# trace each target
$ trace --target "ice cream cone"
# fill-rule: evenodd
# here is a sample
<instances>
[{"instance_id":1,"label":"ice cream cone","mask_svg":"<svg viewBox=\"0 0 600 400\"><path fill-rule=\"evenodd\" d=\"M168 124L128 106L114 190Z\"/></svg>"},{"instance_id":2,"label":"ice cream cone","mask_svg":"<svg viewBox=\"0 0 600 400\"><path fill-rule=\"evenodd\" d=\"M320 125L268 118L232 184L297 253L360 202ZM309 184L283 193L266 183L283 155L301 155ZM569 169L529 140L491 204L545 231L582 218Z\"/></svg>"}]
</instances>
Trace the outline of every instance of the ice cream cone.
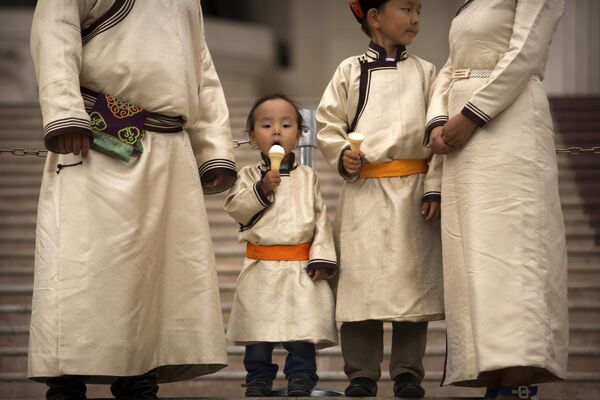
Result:
<instances>
[{"instance_id":1,"label":"ice cream cone","mask_svg":"<svg viewBox=\"0 0 600 400\"><path fill-rule=\"evenodd\" d=\"M271 170L275 170L279 171L281 164L282 159L284 158L285 152L284 148L282 146L278 145L274 145L270 148L269 153L269 157L271 165Z\"/></svg>"},{"instance_id":2,"label":"ice cream cone","mask_svg":"<svg viewBox=\"0 0 600 400\"><path fill-rule=\"evenodd\" d=\"M353 132L348 135L348 142L349 140L351 150L356 153L360 153L361 143L365 140L365 136L361 133Z\"/></svg>"}]
</instances>

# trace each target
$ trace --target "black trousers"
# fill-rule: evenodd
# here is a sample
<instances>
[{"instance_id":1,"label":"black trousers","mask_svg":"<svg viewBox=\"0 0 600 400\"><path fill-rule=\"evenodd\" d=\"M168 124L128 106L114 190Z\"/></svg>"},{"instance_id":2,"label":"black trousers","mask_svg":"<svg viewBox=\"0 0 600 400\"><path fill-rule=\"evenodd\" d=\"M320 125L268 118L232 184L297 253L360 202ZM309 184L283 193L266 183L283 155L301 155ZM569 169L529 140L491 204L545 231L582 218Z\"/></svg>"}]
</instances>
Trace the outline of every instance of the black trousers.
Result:
<instances>
[{"instance_id":1,"label":"black trousers","mask_svg":"<svg viewBox=\"0 0 600 400\"><path fill-rule=\"evenodd\" d=\"M157 394L159 387L157 383L158 374L154 370L143 375L139 376L117 378L110 388L113 395L117 400L153 400L158 399ZM72 376L62 376L48 379L46 383L49 387L46 394L46 400L86 400L86 393L85 376Z\"/></svg>"}]
</instances>

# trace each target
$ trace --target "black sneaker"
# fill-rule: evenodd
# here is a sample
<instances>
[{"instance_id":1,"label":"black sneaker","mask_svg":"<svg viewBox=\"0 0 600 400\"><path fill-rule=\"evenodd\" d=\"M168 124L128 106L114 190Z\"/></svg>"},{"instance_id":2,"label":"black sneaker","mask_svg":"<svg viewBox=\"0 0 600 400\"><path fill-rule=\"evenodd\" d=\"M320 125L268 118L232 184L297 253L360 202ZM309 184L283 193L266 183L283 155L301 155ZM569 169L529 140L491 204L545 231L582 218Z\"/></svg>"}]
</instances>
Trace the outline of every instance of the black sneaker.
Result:
<instances>
[{"instance_id":1,"label":"black sneaker","mask_svg":"<svg viewBox=\"0 0 600 400\"><path fill-rule=\"evenodd\" d=\"M368 378L364 377L359 377L351 380L350 385L346 389L344 394L348 397L375 397L377 393L377 382Z\"/></svg>"},{"instance_id":2,"label":"black sneaker","mask_svg":"<svg viewBox=\"0 0 600 400\"><path fill-rule=\"evenodd\" d=\"M315 386L316 382L311 379L307 376L303 375L292 375L288 378L287 397L310 397L312 390Z\"/></svg>"},{"instance_id":3,"label":"black sneaker","mask_svg":"<svg viewBox=\"0 0 600 400\"><path fill-rule=\"evenodd\" d=\"M246 386L245 397L269 397L271 394L272 384L272 380L261 379L257 379L248 383L242 386Z\"/></svg>"},{"instance_id":4,"label":"black sneaker","mask_svg":"<svg viewBox=\"0 0 600 400\"><path fill-rule=\"evenodd\" d=\"M424 397L425 393L424 389L421 385L419 379L414 375L410 373L404 373L397 376L394 380L394 397L411 398L420 398Z\"/></svg>"}]
</instances>

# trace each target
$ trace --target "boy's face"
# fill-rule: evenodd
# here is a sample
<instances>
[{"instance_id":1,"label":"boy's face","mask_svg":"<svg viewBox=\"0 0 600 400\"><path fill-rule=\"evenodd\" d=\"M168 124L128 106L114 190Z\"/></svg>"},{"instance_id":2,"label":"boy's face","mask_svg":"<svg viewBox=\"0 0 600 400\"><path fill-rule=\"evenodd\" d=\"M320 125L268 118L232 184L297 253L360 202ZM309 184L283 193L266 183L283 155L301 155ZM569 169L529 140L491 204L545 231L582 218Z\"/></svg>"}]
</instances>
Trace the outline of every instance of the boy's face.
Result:
<instances>
[{"instance_id":1,"label":"boy's face","mask_svg":"<svg viewBox=\"0 0 600 400\"><path fill-rule=\"evenodd\" d=\"M286 156L291 152L298 139L299 130L295 107L283 99L272 99L261 104L254 112L254 126L252 130L249 134L252 141L257 144L260 151L267 156L272 145L279 144L284 148Z\"/></svg>"},{"instance_id":2,"label":"boy's face","mask_svg":"<svg viewBox=\"0 0 600 400\"><path fill-rule=\"evenodd\" d=\"M419 23L421 8L421 0L389 0L384 5L380 12L377 13L377 18L378 24L376 31L384 39L391 42L396 45L403 45L407 46L411 44L419 31Z\"/></svg>"}]
</instances>

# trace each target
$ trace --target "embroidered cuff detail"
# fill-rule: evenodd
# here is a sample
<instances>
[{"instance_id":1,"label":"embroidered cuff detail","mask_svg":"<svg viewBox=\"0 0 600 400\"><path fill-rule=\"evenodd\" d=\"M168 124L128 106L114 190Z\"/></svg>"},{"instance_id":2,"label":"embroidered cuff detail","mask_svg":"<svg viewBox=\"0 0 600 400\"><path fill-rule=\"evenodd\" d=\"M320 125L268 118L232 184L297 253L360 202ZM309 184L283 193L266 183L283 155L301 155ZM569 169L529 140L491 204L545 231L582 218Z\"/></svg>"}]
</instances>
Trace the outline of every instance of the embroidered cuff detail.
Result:
<instances>
[{"instance_id":1,"label":"embroidered cuff detail","mask_svg":"<svg viewBox=\"0 0 600 400\"><path fill-rule=\"evenodd\" d=\"M440 202L441 204L441 192L433 191L424 194L423 197L422 201L423 203L430 202Z\"/></svg>"},{"instance_id":2,"label":"embroidered cuff detail","mask_svg":"<svg viewBox=\"0 0 600 400\"><path fill-rule=\"evenodd\" d=\"M225 159L214 159L204 163L199 169L200 178L205 194L215 194L220 193L232 187L237 179L237 172L235 163L233 161ZM212 181L219 175L226 176L223 182L220 186L210 188L206 187L207 183Z\"/></svg>"},{"instance_id":3,"label":"embroidered cuff detail","mask_svg":"<svg viewBox=\"0 0 600 400\"><path fill-rule=\"evenodd\" d=\"M462 110L461 113L474 122L480 127L482 127L492 120L492 118L482 111L472 103L468 102Z\"/></svg>"},{"instance_id":4,"label":"embroidered cuff detail","mask_svg":"<svg viewBox=\"0 0 600 400\"><path fill-rule=\"evenodd\" d=\"M70 133L79 133L88 136L93 142L93 135L91 129L89 120L77 118L66 118L51 122L44 127L44 140L46 149L52 152L59 153L55 138L62 135Z\"/></svg>"},{"instance_id":5,"label":"embroidered cuff detail","mask_svg":"<svg viewBox=\"0 0 600 400\"><path fill-rule=\"evenodd\" d=\"M268 197L264 192L261 186L260 181L256 182L253 186L253 190L259 202L263 207L267 207L273 203L273 200Z\"/></svg>"},{"instance_id":6,"label":"embroidered cuff detail","mask_svg":"<svg viewBox=\"0 0 600 400\"><path fill-rule=\"evenodd\" d=\"M311 259L307 266L307 271L318 270L324 270L330 274L330 277L336 274L338 269L336 262L328 260L320 259Z\"/></svg>"},{"instance_id":7,"label":"embroidered cuff detail","mask_svg":"<svg viewBox=\"0 0 600 400\"><path fill-rule=\"evenodd\" d=\"M426 126L424 139L423 144L425 146L429 145L431 131L435 128L440 126L444 126L448 121L448 116L444 115L442 116L438 116L432 119L428 122Z\"/></svg>"},{"instance_id":8,"label":"embroidered cuff detail","mask_svg":"<svg viewBox=\"0 0 600 400\"><path fill-rule=\"evenodd\" d=\"M240 232L243 232L248 230L252 228L262 217L265 211L264 209L263 209L252 217L248 224L245 225L240 223Z\"/></svg>"},{"instance_id":9,"label":"embroidered cuff detail","mask_svg":"<svg viewBox=\"0 0 600 400\"><path fill-rule=\"evenodd\" d=\"M346 145L342 150L339 156L338 163L338 172L342 178L349 182L353 182L357 180L359 178L360 174L361 173L358 173L354 175L349 175L345 170L343 166L343 156L344 152L348 149L350 149L350 145Z\"/></svg>"}]
</instances>

